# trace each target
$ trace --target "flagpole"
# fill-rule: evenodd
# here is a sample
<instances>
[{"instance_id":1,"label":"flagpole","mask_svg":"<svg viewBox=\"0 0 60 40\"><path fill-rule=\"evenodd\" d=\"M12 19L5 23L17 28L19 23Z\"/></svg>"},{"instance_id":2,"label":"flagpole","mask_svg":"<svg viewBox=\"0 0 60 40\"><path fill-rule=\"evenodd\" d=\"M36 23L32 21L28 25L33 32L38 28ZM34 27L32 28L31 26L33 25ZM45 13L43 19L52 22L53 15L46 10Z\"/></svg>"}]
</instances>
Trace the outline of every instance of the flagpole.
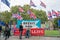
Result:
<instances>
[{"instance_id":1,"label":"flagpole","mask_svg":"<svg viewBox=\"0 0 60 40\"><path fill-rule=\"evenodd\" d=\"M1 0L0 1L0 13L1 11Z\"/></svg>"},{"instance_id":2,"label":"flagpole","mask_svg":"<svg viewBox=\"0 0 60 40\"><path fill-rule=\"evenodd\" d=\"M1 0L0 1L0 13L1 11ZM1 19L1 12L0 14L0 21Z\"/></svg>"}]
</instances>

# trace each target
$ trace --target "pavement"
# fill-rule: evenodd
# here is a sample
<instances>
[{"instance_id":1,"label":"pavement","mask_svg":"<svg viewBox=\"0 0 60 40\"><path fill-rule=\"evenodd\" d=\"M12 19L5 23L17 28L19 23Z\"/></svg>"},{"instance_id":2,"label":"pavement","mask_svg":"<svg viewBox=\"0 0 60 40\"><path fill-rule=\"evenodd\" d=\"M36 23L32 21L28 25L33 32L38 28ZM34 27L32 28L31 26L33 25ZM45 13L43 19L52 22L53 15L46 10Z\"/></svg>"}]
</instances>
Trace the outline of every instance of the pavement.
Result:
<instances>
[{"instance_id":1,"label":"pavement","mask_svg":"<svg viewBox=\"0 0 60 40\"><path fill-rule=\"evenodd\" d=\"M44 37L36 36L32 36L29 38L25 38L25 36L22 37L22 39L19 39L19 36L12 36L6 40L60 40L60 37ZM4 37L0 37L0 40L4 40Z\"/></svg>"}]
</instances>

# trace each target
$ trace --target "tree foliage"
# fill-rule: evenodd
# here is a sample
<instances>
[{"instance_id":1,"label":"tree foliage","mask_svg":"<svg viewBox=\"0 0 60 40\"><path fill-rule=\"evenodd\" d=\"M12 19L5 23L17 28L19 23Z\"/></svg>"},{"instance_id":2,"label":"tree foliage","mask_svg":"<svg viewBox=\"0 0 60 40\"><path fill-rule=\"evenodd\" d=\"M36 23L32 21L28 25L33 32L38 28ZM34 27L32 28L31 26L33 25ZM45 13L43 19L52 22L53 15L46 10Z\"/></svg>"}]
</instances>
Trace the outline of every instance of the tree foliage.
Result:
<instances>
[{"instance_id":1,"label":"tree foliage","mask_svg":"<svg viewBox=\"0 0 60 40\"><path fill-rule=\"evenodd\" d=\"M55 18L53 21L54 28L59 28L58 25L58 20L60 20L60 18Z\"/></svg>"},{"instance_id":2,"label":"tree foliage","mask_svg":"<svg viewBox=\"0 0 60 40\"><path fill-rule=\"evenodd\" d=\"M28 15L27 10L31 9L30 10L36 15L37 19L39 19L43 22L42 23L46 21L47 21L47 19L46 12L43 10L37 10L32 8L28 5L24 5L22 8L24 9L24 12L23 13L19 12L19 10L20 9L18 8L22 6L16 6L11 7L11 8L10 12L6 11L1 13L2 15L2 20L6 22L9 22L11 19L13 13L17 13L18 11L20 14L23 18L23 20L32 20L34 19L30 18L29 13ZM15 20L16 22L16 19L12 19Z\"/></svg>"},{"instance_id":3,"label":"tree foliage","mask_svg":"<svg viewBox=\"0 0 60 40\"><path fill-rule=\"evenodd\" d=\"M9 22L11 18L11 14L12 16L11 12L5 11L6 12L2 12L1 16L2 16L1 20L3 20L5 22Z\"/></svg>"}]
</instances>

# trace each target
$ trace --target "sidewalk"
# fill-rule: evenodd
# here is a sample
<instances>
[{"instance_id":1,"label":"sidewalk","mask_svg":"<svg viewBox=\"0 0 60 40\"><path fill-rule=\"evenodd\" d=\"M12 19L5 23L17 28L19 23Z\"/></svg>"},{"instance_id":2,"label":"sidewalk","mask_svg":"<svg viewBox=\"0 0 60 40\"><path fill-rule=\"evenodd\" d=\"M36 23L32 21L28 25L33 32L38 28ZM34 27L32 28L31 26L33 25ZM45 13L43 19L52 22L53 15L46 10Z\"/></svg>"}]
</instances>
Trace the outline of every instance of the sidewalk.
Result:
<instances>
[{"instance_id":1,"label":"sidewalk","mask_svg":"<svg viewBox=\"0 0 60 40\"><path fill-rule=\"evenodd\" d=\"M45 37L35 36L31 36L29 39L24 37L24 35L22 39L23 40L60 40L60 38L54 37ZM6 40L22 40L18 38L20 37L16 36L12 36L8 39ZM3 40L4 40L4 38L0 39Z\"/></svg>"}]
</instances>

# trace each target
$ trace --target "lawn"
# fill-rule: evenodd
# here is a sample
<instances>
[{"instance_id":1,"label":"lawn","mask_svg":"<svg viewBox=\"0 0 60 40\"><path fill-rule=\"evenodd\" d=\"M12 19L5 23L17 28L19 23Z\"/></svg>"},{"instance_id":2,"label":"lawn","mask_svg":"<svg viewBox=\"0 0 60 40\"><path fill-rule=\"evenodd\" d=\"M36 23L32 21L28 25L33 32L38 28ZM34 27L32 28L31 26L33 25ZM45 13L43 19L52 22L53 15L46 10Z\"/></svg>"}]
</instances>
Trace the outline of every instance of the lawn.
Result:
<instances>
[{"instance_id":1,"label":"lawn","mask_svg":"<svg viewBox=\"0 0 60 40\"><path fill-rule=\"evenodd\" d=\"M60 34L58 30L45 30L45 36L60 36Z\"/></svg>"}]
</instances>

